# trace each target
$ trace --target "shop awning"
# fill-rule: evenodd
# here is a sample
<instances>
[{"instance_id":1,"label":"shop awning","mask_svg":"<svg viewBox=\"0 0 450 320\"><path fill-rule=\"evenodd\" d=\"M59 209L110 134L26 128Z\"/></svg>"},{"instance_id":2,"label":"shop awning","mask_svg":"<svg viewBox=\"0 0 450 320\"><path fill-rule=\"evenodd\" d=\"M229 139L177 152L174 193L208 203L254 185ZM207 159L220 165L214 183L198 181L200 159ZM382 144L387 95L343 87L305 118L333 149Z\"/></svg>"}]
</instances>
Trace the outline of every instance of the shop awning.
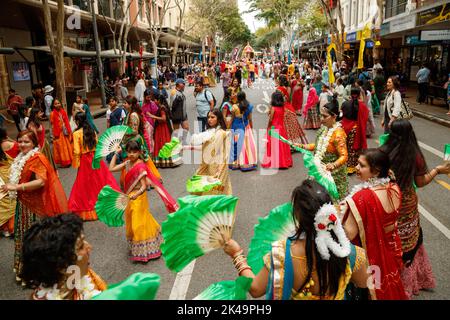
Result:
<instances>
[{"instance_id":1,"label":"shop awning","mask_svg":"<svg viewBox=\"0 0 450 320\"><path fill-rule=\"evenodd\" d=\"M64 56L67 57L95 57L97 52L93 51L85 51L65 46L63 48ZM14 49L19 50L24 50L37 51L44 52L50 54L51 54L51 52L49 46L33 46L31 47L17 47Z\"/></svg>"},{"instance_id":2,"label":"shop awning","mask_svg":"<svg viewBox=\"0 0 450 320\"><path fill-rule=\"evenodd\" d=\"M101 51L101 57L106 58L119 58L122 56L119 50L109 49L110 50ZM136 59L140 59L141 57L139 53L140 52L129 53L131 52L126 52L125 55L127 58ZM143 60L144 59L149 59L153 57L153 54L148 52L144 51L142 55Z\"/></svg>"},{"instance_id":3,"label":"shop awning","mask_svg":"<svg viewBox=\"0 0 450 320\"><path fill-rule=\"evenodd\" d=\"M14 54L15 52L14 48L4 47L0 47L0 54Z\"/></svg>"}]
</instances>

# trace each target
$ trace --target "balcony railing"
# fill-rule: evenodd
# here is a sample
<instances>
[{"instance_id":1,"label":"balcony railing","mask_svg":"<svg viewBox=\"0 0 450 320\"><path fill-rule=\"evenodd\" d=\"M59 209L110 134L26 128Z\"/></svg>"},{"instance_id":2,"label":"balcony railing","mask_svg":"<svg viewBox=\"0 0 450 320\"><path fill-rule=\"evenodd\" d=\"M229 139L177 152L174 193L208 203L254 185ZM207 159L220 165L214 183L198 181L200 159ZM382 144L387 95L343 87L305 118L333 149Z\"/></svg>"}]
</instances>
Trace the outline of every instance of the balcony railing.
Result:
<instances>
[{"instance_id":1,"label":"balcony railing","mask_svg":"<svg viewBox=\"0 0 450 320\"><path fill-rule=\"evenodd\" d=\"M391 1L386 1L385 16L386 20L387 19L405 12L406 10L407 0L400 0L394 1L396 0L389 0Z\"/></svg>"},{"instance_id":2,"label":"balcony railing","mask_svg":"<svg viewBox=\"0 0 450 320\"><path fill-rule=\"evenodd\" d=\"M436 0L415 0L416 4L416 7L417 9L423 7L433 4L437 3L436 2Z\"/></svg>"}]
</instances>

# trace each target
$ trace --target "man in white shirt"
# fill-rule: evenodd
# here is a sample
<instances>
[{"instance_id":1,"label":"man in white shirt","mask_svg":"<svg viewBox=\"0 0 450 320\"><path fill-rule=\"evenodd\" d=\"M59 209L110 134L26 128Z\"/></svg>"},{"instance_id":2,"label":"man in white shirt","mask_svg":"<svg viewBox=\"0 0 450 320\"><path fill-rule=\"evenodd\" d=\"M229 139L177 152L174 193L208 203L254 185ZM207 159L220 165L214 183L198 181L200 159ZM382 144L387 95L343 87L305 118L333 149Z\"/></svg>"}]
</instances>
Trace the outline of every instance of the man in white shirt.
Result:
<instances>
[{"instance_id":1,"label":"man in white shirt","mask_svg":"<svg viewBox=\"0 0 450 320\"><path fill-rule=\"evenodd\" d=\"M141 74L139 79L135 87L135 96L138 101L138 102L142 107L142 104L144 100L144 93L146 89L146 85L145 83L144 76Z\"/></svg>"}]
</instances>

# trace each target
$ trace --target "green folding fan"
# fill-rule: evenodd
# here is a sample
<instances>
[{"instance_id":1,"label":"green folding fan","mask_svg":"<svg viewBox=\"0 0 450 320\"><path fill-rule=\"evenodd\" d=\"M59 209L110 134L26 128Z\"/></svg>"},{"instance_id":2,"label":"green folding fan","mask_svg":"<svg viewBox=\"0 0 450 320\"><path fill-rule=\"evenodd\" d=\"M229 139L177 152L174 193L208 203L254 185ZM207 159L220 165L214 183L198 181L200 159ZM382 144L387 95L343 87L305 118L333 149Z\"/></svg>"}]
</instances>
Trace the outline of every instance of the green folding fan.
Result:
<instances>
[{"instance_id":1,"label":"green folding fan","mask_svg":"<svg viewBox=\"0 0 450 320\"><path fill-rule=\"evenodd\" d=\"M224 242L231 239L235 217L235 211L238 198L230 195L213 195L209 196L187 196L178 200L180 207L178 211L168 215L168 219L162 223L162 232L164 240L161 246L162 254L165 260L166 265L170 270L178 272L195 259L223 246Z\"/></svg>"},{"instance_id":2,"label":"green folding fan","mask_svg":"<svg viewBox=\"0 0 450 320\"><path fill-rule=\"evenodd\" d=\"M105 157L111 153L116 151L117 148L120 144L125 134L129 134L132 133L132 129L125 125L118 125L109 128L102 134L98 140L96 148L92 165L93 169L96 169L100 168L100 162L103 157Z\"/></svg>"},{"instance_id":3,"label":"green folding fan","mask_svg":"<svg viewBox=\"0 0 450 320\"><path fill-rule=\"evenodd\" d=\"M150 273L134 273L125 280L116 284L108 285L108 289L96 296L91 300L154 300L160 285L160 277L158 274Z\"/></svg>"},{"instance_id":4,"label":"green folding fan","mask_svg":"<svg viewBox=\"0 0 450 320\"><path fill-rule=\"evenodd\" d=\"M285 203L285 204L278 206L271 210L267 216L259 218L259 223L254 228L254 235L250 243L247 261L255 275L263 268L264 264L263 257L271 250L271 246L273 242L284 239L295 234L295 226L292 214L292 207L291 203Z\"/></svg>"},{"instance_id":5,"label":"green folding fan","mask_svg":"<svg viewBox=\"0 0 450 320\"><path fill-rule=\"evenodd\" d=\"M199 175L194 175L189 179L187 180L186 185L187 192L192 193L202 192L206 192L211 191L214 187L219 186L222 184L220 180L211 176Z\"/></svg>"},{"instance_id":6,"label":"green folding fan","mask_svg":"<svg viewBox=\"0 0 450 320\"><path fill-rule=\"evenodd\" d=\"M106 186L102 188L98 196L97 201L95 205L95 209L99 220L111 227L119 227L124 225L123 215L129 201L129 197L125 194L117 191L113 189L107 184Z\"/></svg>"},{"instance_id":7,"label":"green folding fan","mask_svg":"<svg viewBox=\"0 0 450 320\"><path fill-rule=\"evenodd\" d=\"M211 285L192 300L247 300L247 293L251 286L253 279L241 276L234 280L230 280L222 281L215 283Z\"/></svg>"},{"instance_id":8,"label":"green folding fan","mask_svg":"<svg viewBox=\"0 0 450 320\"><path fill-rule=\"evenodd\" d=\"M173 157L173 156L178 154L181 152L182 148L180 141L177 137L173 137L170 142L166 143L160 150L158 154L158 158L165 159Z\"/></svg>"},{"instance_id":9,"label":"green folding fan","mask_svg":"<svg viewBox=\"0 0 450 320\"><path fill-rule=\"evenodd\" d=\"M275 130L273 126L269 131L269 135L291 146L296 150L303 154L303 159L304 165L308 170L308 175L312 177L321 185L327 190L331 197L335 199L339 199L339 194L333 177L332 176L330 171L326 170L324 164L319 162L314 156L313 153L305 149L296 147L292 142L279 135Z\"/></svg>"},{"instance_id":10,"label":"green folding fan","mask_svg":"<svg viewBox=\"0 0 450 320\"><path fill-rule=\"evenodd\" d=\"M389 137L389 134L387 133L385 134L383 134L379 136L379 146L380 146L384 145L387 141Z\"/></svg>"}]
</instances>

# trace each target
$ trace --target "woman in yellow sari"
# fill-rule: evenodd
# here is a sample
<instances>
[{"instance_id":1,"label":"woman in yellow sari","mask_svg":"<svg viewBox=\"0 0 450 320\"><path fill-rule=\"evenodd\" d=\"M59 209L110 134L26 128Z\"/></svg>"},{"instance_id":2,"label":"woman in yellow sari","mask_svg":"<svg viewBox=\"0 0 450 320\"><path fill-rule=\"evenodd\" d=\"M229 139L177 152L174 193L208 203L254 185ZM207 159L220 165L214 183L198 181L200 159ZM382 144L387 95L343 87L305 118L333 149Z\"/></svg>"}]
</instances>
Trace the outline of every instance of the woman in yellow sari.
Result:
<instances>
[{"instance_id":1,"label":"woman in yellow sari","mask_svg":"<svg viewBox=\"0 0 450 320\"><path fill-rule=\"evenodd\" d=\"M20 151L18 147L18 143L8 138L6 130L4 128L0 128L0 177L2 181L0 184L7 183L9 182L10 169L15 157L19 154ZM16 199L11 199L8 195L3 193L4 194L0 194L0 229L5 237L9 237L10 235L14 233L14 216L16 204Z\"/></svg>"},{"instance_id":2,"label":"woman in yellow sari","mask_svg":"<svg viewBox=\"0 0 450 320\"><path fill-rule=\"evenodd\" d=\"M128 156L128 160L116 166L117 154L123 150L119 147L110 164L110 171L114 172L121 171L121 185L125 193L129 195L130 201L125 211L126 236L130 247L130 260L141 262L148 262L149 260L159 258L161 255L160 245L162 241L161 227L150 213L147 195L147 177L151 174L148 168L142 160L142 155L141 146L139 142L131 140L126 145L126 151Z\"/></svg>"},{"instance_id":3,"label":"woman in yellow sari","mask_svg":"<svg viewBox=\"0 0 450 320\"><path fill-rule=\"evenodd\" d=\"M229 176L228 165L230 149L230 133L226 129L225 121L222 114L217 108L208 113L207 127L206 131L192 136L190 149L202 150L202 162L195 174L209 176L219 179L222 185L214 187L211 191L202 193L196 195L208 195L221 194L232 195L232 188Z\"/></svg>"},{"instance_id":4,"label":"woman in yellow sari","mask_svg":"<svg viewBox=\"0 0 450 320\"><path fill-rule=\"evenodd\" d=\"M264 256L264 266L256 276L249 266L241 248L237 242L232 239L225 243L224 252L233 258L233 262L240 275L254 279L248 292L254 297L260 297L266 294L266 300L341 300L348 297L346 293L347 285L351 282L361 288L367 287L368 274L366 270L367 262L364 250L351 244L346 237L335 208L331 203L331 198L323 187L313 180L305 180L301 185L294 189L292 196L293 217L296 228L293 236L272 243L271 251Z\"/></svg>"}]
</instances>

